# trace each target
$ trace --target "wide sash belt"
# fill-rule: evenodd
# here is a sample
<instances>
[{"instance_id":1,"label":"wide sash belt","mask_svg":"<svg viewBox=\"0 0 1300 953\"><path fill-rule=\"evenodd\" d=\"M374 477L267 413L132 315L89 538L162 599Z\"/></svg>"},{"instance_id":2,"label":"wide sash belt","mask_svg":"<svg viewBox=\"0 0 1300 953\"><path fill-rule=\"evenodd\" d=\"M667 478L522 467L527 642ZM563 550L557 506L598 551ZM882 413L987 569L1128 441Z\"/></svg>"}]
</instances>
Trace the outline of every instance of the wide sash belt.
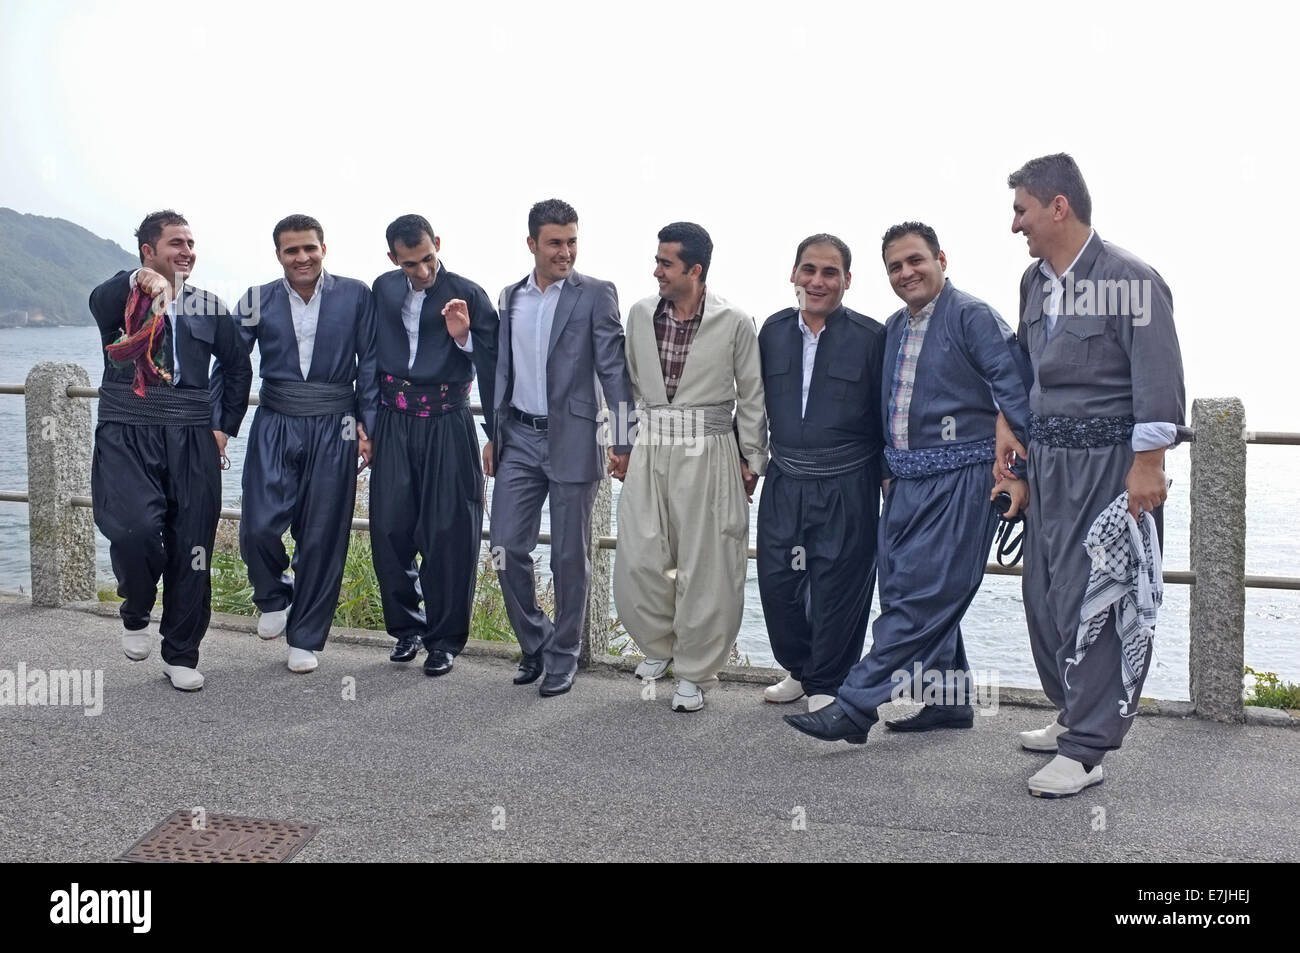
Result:
<instances>
[{"instance_id":1,"label":"wide sash belt","mask_svg":"<svg viewBox=\"0 0 1300 953\"><path fill-rule=\"evenodd\" d=\"M692 405L646 405L638 412L637 443L651 443L663 445L733 432L732 414L733 402L714 404Z\"/></svg>"},{"instance_id":2,"label":"wide sash belt","mask_svg":"<svg viewBox=\"0 0 1300 953\"><path fill-rule=\"evenodd\" d=\"M995 456L996 442L994 437L945 446L905 450L888 447L884 448L885 459L894 476L905 479L922 478L952 471L979 463L991 463Z\"/></svg>"},{"instance_id":3,"label":"wide sash belt","mask_svg":"<svg viewBox=\"0 0 1300 953\"><path fill-rule=\"evenodd\" d=\"M1099 418L1056 416L1041 417L1030 413L1029 441L1060 448L1099 448L1130 442L1135 424L1133 416Z\"/></svg>"},{"instance_id":4,"label":"wide sash belt","mask_svg":"<svg viewBox=\"0 0 1300 953\"><path fill-rule=\"evenodd\" d=\"M301 417L321 416L352 412L355 408L355 389L352 383L337 383L273 380L263 379L259 393L259 405L263 408L286 416Z\"/></svg>"},{"instance_id":5,"label":"wide sash belt","mask_svg":"<svg viewBox=\"0 0 1300 953\"><path fill-rule=\"evenodd\" d=\"M98 421L141 425L212 426L212 406L207 388L182 388L167 386L147 386L145 396L141 397L134 392L130 383L104 382L100 387Z\"/></svg>"},{"instance_id":6,"label":"wide sash belt","mask_svg":"<svg viewBox=\"0 0 1300 953\"><path fill-rule=\"evenodd\" d=\"M871 450L865 441L855 441L834 446L819 448L797 448L780 445L775 442L771 443L772 463L783 475L796 479L816 479L841 476L859 470L878 457L879 453Z\"/></svg>"},{"instance_id":7,"label":"wide sash belt","mask_svg":"<svg viewBox=\"0 0 1300 953\"><path fill-rule=\"evenodd\" d=\"M401 414L419 417L433 417L445 415L468 407L472 382L418 384L387 374L380 374L380 400L382 406Z\"/></svg>"}]
</instances>

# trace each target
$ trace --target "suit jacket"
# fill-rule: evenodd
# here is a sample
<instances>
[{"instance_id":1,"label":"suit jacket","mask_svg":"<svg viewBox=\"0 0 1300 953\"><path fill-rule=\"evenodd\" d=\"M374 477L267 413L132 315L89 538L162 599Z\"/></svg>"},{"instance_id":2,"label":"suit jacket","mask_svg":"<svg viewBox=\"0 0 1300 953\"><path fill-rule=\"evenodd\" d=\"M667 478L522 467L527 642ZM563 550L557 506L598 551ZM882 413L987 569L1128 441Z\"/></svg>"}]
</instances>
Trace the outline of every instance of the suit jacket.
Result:
<instances>
[{"instance_id":1,"label":"suit jacket","mask_svg":"<svg viewBox=\"0 0 1300 953\"><path fill-rule=\"evenodd\" d=\"M204 389L209 391L213 405L212 427L233 437L237 435L247 409L252 377L249 355L240 342L238 328L223 302L212 294L185 284L175 304L176 317L173 323L175 362L180 371L179 389ZM90 310L98 326L104 348L124 333L124 312L129 293L132 272L124 270L94 289L89 298ZM105 353L103 381L131 384L134 376L134 368L119 369L112 364ZM209 376L209 366L214 356L218 362Z\"/></svg>"},{"instance_id":2,"label":"suit jacket","mask_svg":"<svg viewBox=\"0 0 1300 953\"><path fill-rule=\"evenodd\" d=\"M635 303L628 314L627 364L637 400L648 406L666 407L734 403L736 430L740 453L753 473L760 476L767 466L767 419L756 326L753 317L707 289L702 321L693 341L671 405L667 398L653 318L661 298L653 295Z\"/></svg>"},{"instance_id":3,"label":"suit jacket","mask_svg":"<svg viewBox=\"0 0 1300 953\"><path fill-rule=\"evenodd\" d=\"M1038 416L1106 417L1134 416L1135 422L1184 424L1185 398L1182 359L1173 320L1171 292L1159 274L1130 252L1104 241L1094 232L1068 276L1075 290L1068 311L1064 302L1052 334L1048 335L1044 313L1046 278L1035 261L1020 280L1021 321L1017 338L1034 366L1029 408Z\"/></svg>"},{"instance_id":4,"label":"suit jacket","mask_svg":"<svg viewBox=\"0 0 1300 953\"><path fill-rule=\"evenodd\" d=\"M607 473L599 425L608 420L615 452L630 452L630 442L625 436L634 401L625 361L624 333L614 284L574 272L564 282L551 327L546 365L549 461L556 479L562 482L594 482ZM502 290L498 304L500 316L500 346L496 369L497 415L508 412L514 383L511 323L514 297L528 282L527 276ZM495 455L499 461L510 451L500 426L493 437ZM608 415L601 413L601 391L608 407Z\"/></svg>"},{"instance_id":5,"label":"suit jacket","mask_svg":"<svg viewBox=\"0 0 1300 953\"><path fill-rule=\"evenodd\" d=\"M332 275L327 272L322 275L319 314L307 381L326 383L356 383L356 418L363 423L367 433L373 435L378 407L378 379L374 316L370 289L361 281ZM289 293L282 278L247 291L248 316L240 320L240 334L249 353L256 342L260 349L260 375L264 380L303 381L297 337L293 323Z\"/></svg>"},{"instance_id":6,"label":"suit jacket","mask_svg":"<svg viewBox=\"0 0 1300 953\"><path fill-rule=\"evenodd\" d=\"M400 269L380 275L372 285L379 373L411 381L418 385L471 383L477 371L478 392L483 407L484 429L490 439L493 432L494 408L494 382L497 354L498 318L486 294L479 285L440 266L436 281L427 291L420 314L415 364L407 370L410 354L409 340L402 318L402 308L409 289L409 281ZM466 301L470 318L470 334L474 349L468 354L462 351L447 332L442 310L449 301L457 298Z\"/></svg>"}]
</instances>

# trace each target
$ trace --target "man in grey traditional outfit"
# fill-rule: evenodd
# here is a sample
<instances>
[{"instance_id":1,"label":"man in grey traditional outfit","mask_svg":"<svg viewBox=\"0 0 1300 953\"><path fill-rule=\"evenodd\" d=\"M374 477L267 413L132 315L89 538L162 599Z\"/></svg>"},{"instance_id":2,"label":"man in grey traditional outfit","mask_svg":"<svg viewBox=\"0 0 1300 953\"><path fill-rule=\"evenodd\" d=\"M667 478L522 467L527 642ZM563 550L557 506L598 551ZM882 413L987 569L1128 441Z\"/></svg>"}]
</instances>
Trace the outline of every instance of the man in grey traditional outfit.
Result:
<instances>
[{"instance_id":1,"label":"man in grey traditional outfit","mask_svg":"<svg viewBox=\"0 0 1300 953\"><path fill-rule=\"evenodd\" d=\"M892 287L907 306L888 319L884 349L886 374L881 392L886 462L892 475L881 519L878 548L881 614L874 624L872 649L847 675L834 703L814 713L785 718L793 727L820 739L863 743L877 718L876 710L909 687L927 703L914 717L887 723L890 729L913 732L973 726L973 685L959 623L980 586L998 518L990 497L1003 489L1013 496L1012 516L1025 504L1025 482L1011 477L993 486L987 466L994 457L998 407L1022 436L1027 426L1029 367L1009 328L989 305L953 287L945 276L947 261L932 227L911 221L888 230L882 240L882 255Z\"/></svg>"},{"instance_id":2,"label":"man in grey traditional outfit","mask_svg":"<svg viewBox=\"0 0 1300 953\"><path fill-rule=\"evenodd\" d=\"M756 327L752 317L705 288L713 242L698 224L679 222L660 230L655 272L661 292L632 305L627 322L627 365L638 409L638 427L618 508L619 545L614 566L614 597L621 620L646 657L636 674L645 680L662 677L671 662L678 680L671 707L678 711L698 711L729 655L740 627L747 562L749 499L767 460L767 428Z\"/></svg>"},{"instance_id":3,"label":"man in grey traditional outfit","mask_svg":"<svg viewBox=\"0 0 1300 953\"><path fill-rule=\"evenodd\" d=\"M1047 797L1069 796L1101 781L1103 754L1119 747L1137 708L1122 701L1140 696L1146 666L1126 677L1123 646L1112 616L1083 656L1076 647L1081 611L1093 564L1084 542L1095 519L1126 489L1130 514L1152 513L1159 528L1167 487L1162 461L1184 420L1183 370L1168 287L1157 272L1129 252L1103 241L1091 226L1091 199L1073 158L1060 154L1033 159L1008 178L1014 194L1012 231L1026 236L1029 254L1038 259L1021 277L1019 342L1034 366L1027 464L1032 505L1027 512L1023 590L1031 646L1044 691L1060 713L1045 729L1020 733L1023 747L1058 755L1028 781L1031 795ZM997 469L1005 469L1012 451L1024 457L1026 448L1000 425Z\"/></svg>"}]
</instances>

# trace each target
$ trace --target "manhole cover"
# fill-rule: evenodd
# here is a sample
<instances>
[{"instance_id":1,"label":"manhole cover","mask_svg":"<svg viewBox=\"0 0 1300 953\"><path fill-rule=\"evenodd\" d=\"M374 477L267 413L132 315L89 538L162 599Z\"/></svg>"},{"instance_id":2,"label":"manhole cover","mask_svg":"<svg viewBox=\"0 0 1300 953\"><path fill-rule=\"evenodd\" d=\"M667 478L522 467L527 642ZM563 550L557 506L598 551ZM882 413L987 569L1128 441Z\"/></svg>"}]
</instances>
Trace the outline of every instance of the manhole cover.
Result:
<instances>
[{"instance_id":1,"label":"manhole cover","mask_svg":"<svg viewBox=\"0 0 1300 953\"><path fill-rule=\"evenodd\" d=\"M139 840L117 859L136 862L229 863L277 863L289 861L319 830L320 825L213 814L199 815L179 809Z\"/></svg>"}]
</instances>

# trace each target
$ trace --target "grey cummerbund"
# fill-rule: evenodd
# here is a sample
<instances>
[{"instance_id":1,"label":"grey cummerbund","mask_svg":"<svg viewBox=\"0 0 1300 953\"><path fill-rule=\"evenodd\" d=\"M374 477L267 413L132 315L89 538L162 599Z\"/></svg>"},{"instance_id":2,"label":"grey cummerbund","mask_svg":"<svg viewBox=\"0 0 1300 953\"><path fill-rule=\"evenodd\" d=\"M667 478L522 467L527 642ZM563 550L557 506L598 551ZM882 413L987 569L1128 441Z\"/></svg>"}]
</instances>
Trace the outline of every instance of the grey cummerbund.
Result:
<instances>
[{"instance_id":1,"label":"grey cummerbund","mask_svg":"<svg viewBox=\"0 0 1300 953\"><path fill-rule=\"evenodd\" d=\"M637 443L670 444L677 440L693 440L701 437L733 433L732 402L718 404L696 405L647 405L639 410L637 433Z\"/></svg>"}]
</instances>

